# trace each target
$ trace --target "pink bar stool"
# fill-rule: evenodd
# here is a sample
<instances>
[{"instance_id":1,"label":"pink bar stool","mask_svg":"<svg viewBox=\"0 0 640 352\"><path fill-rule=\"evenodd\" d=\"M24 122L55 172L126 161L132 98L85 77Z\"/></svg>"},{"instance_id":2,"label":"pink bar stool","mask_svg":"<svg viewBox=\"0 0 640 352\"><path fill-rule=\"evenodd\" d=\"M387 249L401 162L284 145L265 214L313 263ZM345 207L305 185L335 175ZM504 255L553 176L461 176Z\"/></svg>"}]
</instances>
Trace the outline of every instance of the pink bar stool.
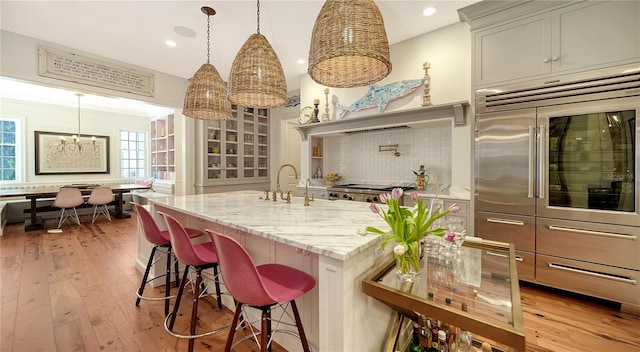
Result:
<instances>
[{"instance_id":1,"label":"pink bar stool","mask_svg":"<svg viewBox=\"0 0 640 352\"><path fill-rule=\"evenodd\" d=\"M218 275L218 259L213 241L194 245L191 241L185 228L172 216L166 213L158 212L166 222L175 256L186 266L176 299L172 313L165 320L165 329L172 335L179 338L189 338L189 344L188 351L192 352L194 347L194 339L200 337L211 335L226 329L229 325L227 325L212 331L196 335L196 326L198 303L201 295L200 288L203 284L202 275L202 271L206 269L213 268L218 308L221 309L222 305ZM193 286L193 301L190 325L190 335L185 336L174 333L173 329L186 282L189 267L193 267L196 271L196 280Z\"/></svg>"},{"instance_id":2,"label":"pink bar stool","mask_svg":"<svg viewBox=\"0 0 640 352\"><path fill-rule=\"evenodd\" d=\"M261 339L260 346L262 352L271 351L272 331L271 307L288 302L291 306L304 352L310 352L310 350L295 301L299 297L314 288L316 282L313 277L303 272L288 266L277 264L267 264L256 266L247 251L234 238L205 229L215 243L222 274L226 288L236 301L236 309L224 352L231 350L236 329L243 305L251 306L262 311L261 324Z\"/></svg>"},{"instance_id":3,"label":"pink bar stool","mask_svg":"<svg viewBox=\"0 0 640 352\"><path fill-rule=\"evenodd\" d=\"M138 220L142 227L143 232L147 241L154 245L151 252L140 286L137 292L136 306L140 304L141 299L150 300L165 300L165 316L169 315L169 302L171 298L176 297L170 295L171 260L171 254L172 248L168 230L162 231L158 226L152 214L143 206L137 203L130 202L133 206L137 215ZM149 297L143 296L144 290L147 284L153 280L165 277L165 297ZM161 254L166 257L166 270L165 274L149 280L148 276L155 259L157 261L163 257L155 257L157 249L161 249ZM205 235L202 231L196 229L188 228L187 231L189 239ZM174 260L176 287L179 282L179 274L178 261Z\"/></svg>"}]
</instances>

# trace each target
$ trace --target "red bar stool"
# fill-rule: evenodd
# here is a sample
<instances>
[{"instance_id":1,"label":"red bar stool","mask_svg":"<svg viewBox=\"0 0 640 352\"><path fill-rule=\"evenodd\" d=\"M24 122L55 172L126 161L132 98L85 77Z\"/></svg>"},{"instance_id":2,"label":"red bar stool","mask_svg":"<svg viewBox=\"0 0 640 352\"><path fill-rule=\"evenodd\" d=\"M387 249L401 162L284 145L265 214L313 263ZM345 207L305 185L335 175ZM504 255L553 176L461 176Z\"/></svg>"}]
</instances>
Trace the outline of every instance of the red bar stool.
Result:
<instances>
[{"instance_id":1,"label":"red bar stool","mask_svg":"<svg viewBox=\"0 0 640 352\"><path fill-rule=\"evenodd\" d=\"M165 320L165 329L172 335L179 338L189 338L189 344L188 351L192 352L194 347L194 339L217 333L229 327L229 324L209 332L196 335L196 326L198 303L202 293L207 292L205 287L201 293L199 288L203 286L202 271L206 269L213 268L218 308L221 309L222 305L219 280L218 275L218 259L213 241L194 245L190 239L187 231L174 217L166 213L158 212L163 218L167 224L173 250L175 255L179 261L186 265L183 277L177 295L172 313ZM193 301L190 325L190 335L180 335L173 332L174 325L187 279L189 267L193 267L196 271L196 282L192 285L193 291Z\"/></svg>"},{"instance_id":2,"label":"red bar stool","mask_svg":"<svg viewBox=\"0 0 640 352\"><path fill-rule=\"evenodd\" d=\"M222 274L226 288L236 301L236 309L224 351L227 352L231 350L236 329L243 305L250 306L262 311L261 324L261 337L260 346L262 352L271 350L272 335L277 329L277 324L287 324L281 321L276 324L276 330L272 330L271 307L290 302L301 342L304 352L310 352L310 350L295 301L315 286L316 282L314 278L308 274L288 266L277 264L267 264L256 266L247 251L234 238L205 229L215 243ZM282 308L286 312L286 304Z\"/></svg>"},{"instance_id":3,"label":"red bar stool","mask_svg":"<svg viewBox=\"0 0 640 352\"><path fill-rule=\"evenodd\" d=\"M137 203L131 202L136 212L138 220L142 227L143 232L147 241L154 245L151 252L140 286L137 292L136 306L140 304L141 299L150 300L165 300L165 316L169 315L169 303L170 299L176 297L170 295L171 259L171 254L172 248L168 230L162 231L158 226L152 214L143 206ZM144 290L147 284L165 276L165 296L161 297L155 297L143 296ZM166 270L165 274L149 280L148 278L150 270L153 264L163 257L166 257ZM189 237L193 238L205 235L202 231L189 228L187 231ZM173 260L175 271L175 282L177 287L179 281L179 275L178 260ZM162 256L158 257L154 256L159 248Z\"/></svg>"}]
</instances>

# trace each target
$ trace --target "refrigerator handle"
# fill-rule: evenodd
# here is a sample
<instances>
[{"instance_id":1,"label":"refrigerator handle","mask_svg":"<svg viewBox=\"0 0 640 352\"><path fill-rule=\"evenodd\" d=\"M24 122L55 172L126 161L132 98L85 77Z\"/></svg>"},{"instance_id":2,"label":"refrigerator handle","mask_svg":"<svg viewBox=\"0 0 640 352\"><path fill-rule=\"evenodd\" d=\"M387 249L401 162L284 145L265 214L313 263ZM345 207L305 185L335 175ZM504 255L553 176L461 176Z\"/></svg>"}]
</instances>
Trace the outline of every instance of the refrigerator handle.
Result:
<instances>
[{"instance_id":1,"label":"refrigerator handle","mask_svg":"<svg viewBox=\"0 0 640 352\"><path fill-rule=\"evenodd\" d=\"M533 198L534 196L535 163L535 126L528 126L529 136L529 150L528 154L529 158L528 163L528 193L527 198Z\"/></svg>"},{"instance_id":2,"label":"refrigerator handle","mask_svg":"<svg viewBox=\"0 0 640 352\"><path fill-rule=\"evenodd\" d=\"M543 199L545 198L545 174L546 156L544 152L546 144L546 138L545 125L539 125L539 134L538 157L539 162L538 167L538 198Z\"/></svg>"}]
</instances>

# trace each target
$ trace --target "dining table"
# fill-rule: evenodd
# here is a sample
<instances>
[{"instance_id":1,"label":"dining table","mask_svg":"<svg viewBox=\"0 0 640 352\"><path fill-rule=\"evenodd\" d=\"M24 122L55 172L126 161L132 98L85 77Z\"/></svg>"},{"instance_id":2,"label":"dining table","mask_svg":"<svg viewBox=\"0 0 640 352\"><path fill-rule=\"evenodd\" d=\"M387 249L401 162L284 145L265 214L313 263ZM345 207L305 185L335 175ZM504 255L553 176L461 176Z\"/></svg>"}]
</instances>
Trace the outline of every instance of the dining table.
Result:
<instances>
[{"instance_id":1,"label":"dining table","mask_svg":"<svg viewBox=\"0 0 640 352\"><path fill-rule=\"evenodd\" d=\"M23 197L30 200L30 214L29 218L25 219L25 231L39 230L43 228L43 223L41 218L37 216L37 200L55 198L58 192L57 190L42 190L42 191L18 189L5 189L0 191L0 199ZM112 215L117 218L128 218L132 216L128 212L124 211L124 203L123 194L136 190L141 190L150 189L149 185L127 184L118 184L109 186L113 192L115 205ZM91 191L100 185L71 184L62 187L78 187L83 195L90 195Z\"/></svg>"}]
</instances>

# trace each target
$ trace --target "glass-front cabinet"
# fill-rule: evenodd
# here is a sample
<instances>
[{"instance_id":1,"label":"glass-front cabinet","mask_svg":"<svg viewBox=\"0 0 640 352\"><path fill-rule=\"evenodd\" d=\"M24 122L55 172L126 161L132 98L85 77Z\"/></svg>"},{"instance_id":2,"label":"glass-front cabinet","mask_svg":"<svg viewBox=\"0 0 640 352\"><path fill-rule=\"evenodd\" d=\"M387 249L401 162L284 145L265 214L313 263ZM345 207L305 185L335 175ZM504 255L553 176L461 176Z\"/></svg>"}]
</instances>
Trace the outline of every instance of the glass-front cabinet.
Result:
<instances>
[{"instance_id":1,"label":"glass-front cabinet","mask_svg":"<svg viewBox=\"0 0 640 352\"><path fill-rule=\"evenodd\" d=\"M225 121L207 121L206 126L206 181L263 180L268 179L269 175L268 168L268 110L238 107L234 105L232 109L232 118Z\"/></svg>"}]
</instances>

